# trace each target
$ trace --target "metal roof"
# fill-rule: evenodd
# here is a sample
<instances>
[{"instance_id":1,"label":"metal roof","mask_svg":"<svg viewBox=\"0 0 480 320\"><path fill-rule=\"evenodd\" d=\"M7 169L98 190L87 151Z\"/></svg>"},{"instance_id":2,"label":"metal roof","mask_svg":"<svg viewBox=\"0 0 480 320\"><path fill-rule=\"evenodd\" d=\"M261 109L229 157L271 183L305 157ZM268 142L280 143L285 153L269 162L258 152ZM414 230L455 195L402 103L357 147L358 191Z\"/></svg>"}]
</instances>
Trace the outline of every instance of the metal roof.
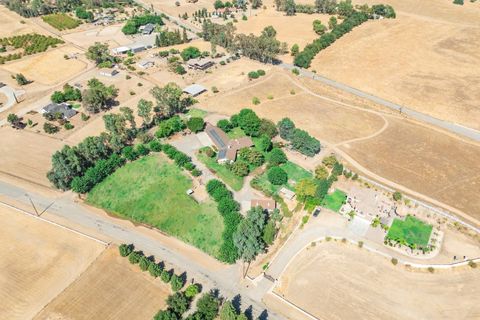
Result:
<instances>
[{"instance_id":1,"label":"metal roof","mask_svg":"<svg viewBox=\"0 0 480 320\"><path fill-rule=\"evenodd\" d=\"M183 89L183 92L187 93L193 96L199 95L201 93L207 90L206 88L198 84L192 84Z\"/></svg>"}]
</instances>

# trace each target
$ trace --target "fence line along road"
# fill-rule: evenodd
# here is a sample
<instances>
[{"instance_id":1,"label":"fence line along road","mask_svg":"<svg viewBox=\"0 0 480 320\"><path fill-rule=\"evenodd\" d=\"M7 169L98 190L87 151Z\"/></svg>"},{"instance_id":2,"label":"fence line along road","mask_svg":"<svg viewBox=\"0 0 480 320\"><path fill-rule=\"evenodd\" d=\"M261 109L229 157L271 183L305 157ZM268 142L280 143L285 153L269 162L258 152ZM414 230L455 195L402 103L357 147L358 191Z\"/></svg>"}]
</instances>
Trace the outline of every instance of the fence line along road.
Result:
<instances>
[{"instance_id":1,"label":"fence line along road","mask_svg":"<svg viewBox=\"0 0 480 320\"><path fill-rule=\"evenodd\" d=\"M302 76L314 79L330 86L366 99L408 116L416 120L436 126L458 135L471 139L478 142L480 141L480 131L451 122L445 121L392 102L336 81L316 74L304 69L293 66L295 65L284 63L280 63L279 66L285 69L290 70L297 68Z\"/></svg>"}]
</instances>

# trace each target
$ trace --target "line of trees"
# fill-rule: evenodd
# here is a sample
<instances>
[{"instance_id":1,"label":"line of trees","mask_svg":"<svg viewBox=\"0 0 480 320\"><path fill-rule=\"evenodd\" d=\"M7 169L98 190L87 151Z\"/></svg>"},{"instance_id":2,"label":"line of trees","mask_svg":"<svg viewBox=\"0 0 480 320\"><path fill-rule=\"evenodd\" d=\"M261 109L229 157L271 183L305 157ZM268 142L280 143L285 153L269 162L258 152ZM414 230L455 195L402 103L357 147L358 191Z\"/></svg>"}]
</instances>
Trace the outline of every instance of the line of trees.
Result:
<instances>
[{"instance_id":1,"label":"line of trees","mask_svg":"<svg viewBox=\"0 0 480 320\"><path fill-rule=\"evenodd\" d=\"M315 138L309 135L306 131L296 128L292 120L288 118L283 118L277 125L279 130L280 136L284 139L290 142L292 148L307 156L312 157L319 152L320 152L321 148L320 142Z\"/></svg>"},{"instance_id":2,"label":"line of trees","mask_svg":"<svg viewBox=\"0 0 480 320\"><path fill-rule=\"evenodd\" d=\"M174 31L164 30L160 31L160 33L156 36L155 41L155 46L158 47L163 47L180 44L187 43L189 40L186 31L186 29L183 29L183 34L180 33L179 29L175 29Z\"/></svg>"}]
</instances>

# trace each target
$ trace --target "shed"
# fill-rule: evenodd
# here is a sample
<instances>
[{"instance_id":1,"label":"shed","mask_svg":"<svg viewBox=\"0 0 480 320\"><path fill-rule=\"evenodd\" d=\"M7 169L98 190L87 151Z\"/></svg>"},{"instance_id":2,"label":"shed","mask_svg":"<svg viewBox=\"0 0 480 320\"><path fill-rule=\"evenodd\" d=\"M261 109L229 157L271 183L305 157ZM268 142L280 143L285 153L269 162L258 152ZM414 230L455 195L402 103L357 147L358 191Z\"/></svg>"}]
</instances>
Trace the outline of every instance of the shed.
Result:
<instances>
[{"instance_id":1,"label":"shed","mask_svg":"<svg viewBox=\"0 0 480 320\"><path fill-rule=\"evenodd\" d=\"M284 187L282 187L279 191L280 194L285 198L289 200L293 200L294 196L295 198L295 193L292 191Z\"/></svg>"},{"instance_id":2,"label":"shed","mask_svg":"<svg viewBox=\"0 0 480 320\"><path fill-rule=\"evenodd\" d=\"M145 25L142 31L142 32L144 35L148 35L152 33L154 31L155 25L150 23L146 25Z\"/></svg>"},{"instance_id":3,"label":"shed","mask_svg":"<svg viewBox=\"0 0 480 320\"><path fill-rule=\"evenodd\" d=\"M104 68L100 69L100 75L106 76L108 77L112 77L119 73L118 70L117 70L113 68Z\"/></svg>"},{"instance_id":4,"label":"shed","mask_svg":"<svg viewBox=\"0 0 480 320\"><path fill-rule=\"evenodd\" d=\"M140 52L146 50L146 44L136 43L129 46L129 50L133 52L134 53Z\"/></svg>"},{"instance_id":5,"label":"shed","mask_svg":"<svg viewBox=\"0 0 480 320\"><path fill-rule=\"evenodd\" d=\"M130 48L125 46L120 46L122 47L119 47L112 49L112 52L115 54L124 54L128 52L129 50L130 52Z\"/></svg>"},{"instance_id":6,"label":"shed","mask_svg":"<svg viewBox=\"0 0 480 320\"><path fill-rule=\"evenodd\" d=\"M200 85L196 84L193 84L189 86L183 89L183 93L184 92L194 97L199 95L207 90L206 88Z\"/></svg>"},{"instance_id":7,"label":"shed","mask_svg":"<svg viewBox=\"0 0 480 320\"><path fill-rule=\"evenodd\" d=\"M151 60L143 60L137 63L138 66L143 69L147 69L153 67L155 64L155 62Z\"/></svg>"}]
</instances>

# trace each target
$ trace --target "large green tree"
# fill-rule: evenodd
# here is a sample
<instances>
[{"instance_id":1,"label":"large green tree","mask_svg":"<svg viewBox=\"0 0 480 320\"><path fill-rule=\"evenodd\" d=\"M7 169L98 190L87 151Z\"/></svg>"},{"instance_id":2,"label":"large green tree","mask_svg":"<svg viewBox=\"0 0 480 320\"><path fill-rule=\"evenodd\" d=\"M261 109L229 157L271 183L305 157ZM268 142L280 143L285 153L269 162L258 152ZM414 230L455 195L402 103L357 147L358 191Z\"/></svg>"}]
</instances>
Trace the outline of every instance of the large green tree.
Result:
<instances>
[{"instance_id":1,"label":"large green tree","mask_svg":"<svg viewBox=\"0 0 480 320\"><path fill-rule=\"evenodd\" d=\"M168 118L172 116L177 113L185 112L186 108L191 105L195 101L193 99L185 95L180 87L172 82L162 87L155 86L150 92L156 100L156 105L154 110L160 118Z\"/></svg>"},{"instance_id":2,"label":"large green tree","mask_svg":"<svg viewBox=\"0 0 480 320\"><path fill-rule=\"evenodd\" d=\"M84 107L88 112L93 113L97 113L103 110L109 109L113 104L115 99L118 95L118 89L113 85L107 86L96 78L93 78L88 81L87 85L87 89L82 93L82 102Z\"/></svg>"},{"instance_id":3,"label":"large green tree","mask_svg":"<svg viewBox=\"0 0 480 320\"><path fill-rule=\"evenodd\" d=\"M152 120L152 116L153 102L145 100L146 99L140 99L137 105L138 112L138 116L139 116L143 119L143 123L142 126L147 129L150 125Z\"/></svg>"}]
</instances>

